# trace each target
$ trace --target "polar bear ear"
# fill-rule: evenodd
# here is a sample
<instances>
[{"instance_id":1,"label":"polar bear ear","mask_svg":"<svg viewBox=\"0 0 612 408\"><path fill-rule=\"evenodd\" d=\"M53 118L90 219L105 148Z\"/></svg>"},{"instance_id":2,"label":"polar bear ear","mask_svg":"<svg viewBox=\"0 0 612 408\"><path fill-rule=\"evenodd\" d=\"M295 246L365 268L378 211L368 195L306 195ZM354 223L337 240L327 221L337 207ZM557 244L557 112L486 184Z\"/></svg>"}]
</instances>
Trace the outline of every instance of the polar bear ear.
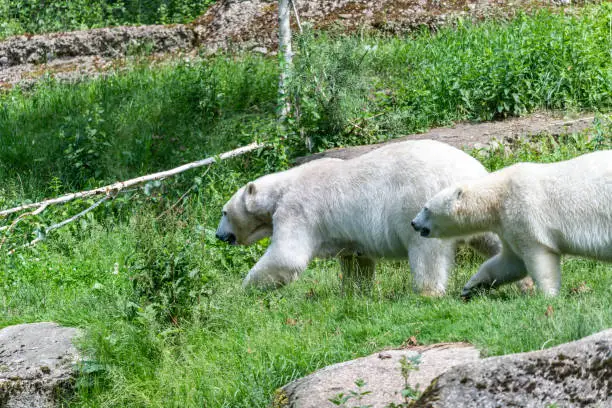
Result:
<instances>
[{"instance_id":1,"label":"polar bear ear","mask_svg":"<svg viewBox=\"0 0 612 408\"><path fill-rule=\"evenodd\" d=\"M243 198L245 206L247 211L253 213L255 212L257 203L256 198L257 188L253 182L249 182L246 186L244 191Z\"/></svg>"},{"instance_id":2,"label":"polar bear ear","mask_svg":"<svg viewBox=\"0 0 612 408\"><path fill-rule=\"evenodd\" d=\"M454 195L455 200L457 200L461 199L464 194L463 188L461 187L457 187L454 194L455 196Z\"/></svg>"},{"instance_id":3,"label":"polar bear ear","mask_svg":"<svg viewBox=\"0 0 612 408\"><path fill-rule=\"evenodd\" d=\"M251 182L249 182L246 187L246 191L248 195L255 195L257 189L255 183Z\"/></svg>"}]
</instances>

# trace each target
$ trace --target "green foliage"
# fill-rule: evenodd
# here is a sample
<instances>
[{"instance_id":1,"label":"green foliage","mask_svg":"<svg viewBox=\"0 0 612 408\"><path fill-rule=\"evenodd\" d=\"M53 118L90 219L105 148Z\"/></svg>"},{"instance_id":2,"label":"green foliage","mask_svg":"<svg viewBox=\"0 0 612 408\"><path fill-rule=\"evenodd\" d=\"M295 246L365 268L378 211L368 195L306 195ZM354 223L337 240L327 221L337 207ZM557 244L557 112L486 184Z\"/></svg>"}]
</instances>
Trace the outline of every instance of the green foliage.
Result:
<instances>
[{"instance_id":1,"label":"green foliage","mask_svg":"<svg viewBox=\"0 0 612 408\"><path fill-rule=\"evenodd\" d=\"M187 23L203 13L215 0L59 0L49 0L45 1L31 0L0 0L0 39L13 35L28 33L35 34L48 32L78 30L118 25Z\"/></svg>"},{"instance_id":2,"label":"green foliage","mask_svg":"<svg viewBox=\"0 0 612 408\"><path fill-rule=\"evenodd\" d=\"M182 235L180 226L181 220L171 216L167 215L156 221L146 217L134 220L137 243L136 251L130 256L127 266L134 289L134 295L141 308L153 314L151 318L155 320L167 320L176 325L181 320L191 315L193 305L201 301L210 291L207 287L207 282L211 279L201 268L194 256L199 252L196 247L202 244L199 240L192 240Z\"/></svg>"},{"instance_id":3,"label":"green foliage","mask_svg":"<svg viewBox=\"0 0 612 408\"><path fill-rule=\"evenodd\" d=\"M445 125L461 120L481 121L522 115L540 109L565 110L608 110L612 105L612 71L610 23L612 6L608 3L569 14L540 11L534 15L520 14L511 22L486 21L477 25L460 19L454 27L442 28L434 32L420 31L406 38L367 36L331 36L308 31L300 41L296 57L294 93L299 95L301 106L299 117L295 118L297 130L303 129L313 141L315 150L341 145L366 143L421 131L435 125Z\"/></svg>"}]
</instances>

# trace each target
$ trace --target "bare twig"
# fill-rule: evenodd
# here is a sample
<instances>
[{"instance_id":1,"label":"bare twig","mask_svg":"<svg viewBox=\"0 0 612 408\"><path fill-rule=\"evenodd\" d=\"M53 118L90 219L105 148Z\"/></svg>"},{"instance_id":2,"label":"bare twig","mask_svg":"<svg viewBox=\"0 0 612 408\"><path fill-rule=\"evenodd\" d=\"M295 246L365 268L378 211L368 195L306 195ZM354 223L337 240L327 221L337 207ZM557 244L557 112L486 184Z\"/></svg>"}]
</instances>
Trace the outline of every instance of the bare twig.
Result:
<instances>
[{"instance_id":1,"label":"bare twig","mask_svg":"<svg viewBox=\"0 0 612 408\"><path fill-rule=\"evenodd\" d=\"M192 185L172 206L161 213L156 219L158 220L178 206L184 199L195 187L195 185ZM209 166L202 177L206 175L210 169L210 167Z\"/></svg>"},{"instance_id":2,"label":"bare twig","mask_svg":"<svg viewBox=\"0 0 612 408\"><path fill-rule=\"evenodd\" d=\"M75 199L89 197L102 194L113 197L119 192L128 187L154 180L158 180L184 172L188 170L212 164L218 161L238 156L265 146L266 144L254 142L248 145L223 153L216 157L211 157L183 165L170 170L155 173L124 181L119 182L92 190L77 192L35 203L26 204L13 208L0 211L0 217L4 217L10 214L33 208L37 208L41 211L41 207L68 202Z\"/></svg>"},{"instance_id":3,"label":"bare twig","mask_svg":"<svg viewBox=\"0 0 612 408\"><path fill-rule=\"evenodd\" d=\"M62 227L72 222L85 215L99 206L106 201L112 197L107 195L95 203L91 206L77 214L59 223L53 225L45 229L45 232L48 233L54 230Z\"/></svg>"},{"instance_id":4,"label":"bare twig","mask_svg":"<svg viewBox=\"0 0 612 408\"><path fill-rule=\"evenodd\" d=\"M298 12L296 6L296 0L290 0L292 5L294 14L296 19L296 21L300 34L304 32L303 31L300 20Z\"/></svg>"},{"instance_id":5,"label":"bare twig","mask_svg":"<svg viewBox=\"0 0 612 408\"><path fill-rule=\"evenodd\" d=\"M193 184L173 205L169 208L165 210L157 217L155 218L158 220L171 211L178 206L183 199L193 190L195 186Z\"/></svg>"}]
</instances>

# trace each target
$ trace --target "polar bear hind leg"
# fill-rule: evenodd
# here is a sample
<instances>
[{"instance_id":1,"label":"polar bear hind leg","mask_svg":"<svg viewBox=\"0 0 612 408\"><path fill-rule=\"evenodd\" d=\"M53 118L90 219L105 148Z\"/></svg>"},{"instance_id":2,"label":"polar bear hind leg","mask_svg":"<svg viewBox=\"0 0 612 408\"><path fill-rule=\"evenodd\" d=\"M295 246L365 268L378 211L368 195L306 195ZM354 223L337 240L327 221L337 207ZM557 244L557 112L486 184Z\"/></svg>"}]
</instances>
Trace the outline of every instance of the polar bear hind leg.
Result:
<instances>
[{"instance_id":1,"label":"polar bear hind leg","mask_svg":"<svg viewBox=\"0 0 612 408\"><path fill-rule=\"evenodd\" d=\"M505 246L504 246L501 253L483 263L479 270L467 283L464 287L461 296L468 300L478 289L489 289L497 287L503 284L519 280L523 278L527 275L527 269L523 260Z\"/></svg>"}]
</instances>

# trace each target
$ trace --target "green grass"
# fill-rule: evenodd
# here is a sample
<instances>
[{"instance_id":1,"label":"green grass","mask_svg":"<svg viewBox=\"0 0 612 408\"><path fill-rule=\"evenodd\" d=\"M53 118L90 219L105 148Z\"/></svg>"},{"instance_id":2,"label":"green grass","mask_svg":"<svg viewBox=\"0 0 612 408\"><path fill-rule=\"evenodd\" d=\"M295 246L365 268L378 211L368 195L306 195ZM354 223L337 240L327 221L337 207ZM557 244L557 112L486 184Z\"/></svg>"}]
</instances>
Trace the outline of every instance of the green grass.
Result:
<instances>
[{"instance_id":1,"label":"green grass","mask_svg":"<svg viewBox=\"0 0 612 408\"><path fill-rule=\"evenodd\" d=\"M118 25L184 23L189 22L203 13L215 0L53 0L48 0L43 2L35 0L0 0L0 40L9 36L28 33L33 34L61 31L79 30Z\"/></svg>"},{"instance_id":2,"label":"green grass","mask_svg":"<svg viewBox=\"0 0 612 408\"><path fill-rule=\"evenodd\" d=\"M243 292L239 283L264 250L266 242L247 248L227 246L213 238L222 205L238 187L259 175L285 168L288 158L304 152L293 136L286 144L167 180L153 190L129 192L55 233L36 247L0 257L0 328L15 323L51 320L85 329L79 346L86 356L75 397L64 405L74 407L266 407L276 388L317 368L401 344L412 335L420 342L463 341L474 343L487 355L534 350L572 340L612 326L612 266L578 258L564 258L561 296L553 299L520 294L512 285L463 303L458 298L461 288L482 262L470 252L462 251L446 297L432 300L413 294L407 263L382 262L370 294L342 294L335 262L316 260L296 283L275 292ZM543 13L506 23L494 22L418 34L409 39L306 36L292 86L301 91L302 117L289 121L289 129L312 137L317 148L385 139L454 120L478 120L521 114L540 109L608 111L611 76L609 28L610 6L587 8L579 17ZM123 73L73 85L45 81L29 91L15 90L0 95L0 207L5 208L26 198L34 199L162 169L259 139L275 140L277 60L247 55L217 57L157 68L135 67ZM518 161L558 161L597 149L612 149L612 125L606 115L599 115L595 129L586 133L517 144L500 151L474 153L491 171ZM0 253L33 239L32 230L58 221L91 204L87 201L54 208L17 226ZM180 205L172 207L188 188L191 192Z\"/></svg>"},{"instance_id":3,"label":"green grass","mask_svg":"<svg viewBox=\"0 0 612 408\"><path fill-rule=\"evenodd\" d=\"M315 261L297 283L271 293L243 292L239 282L263 251L265 244L247 248L230 247L216 241L213 234L223 200L244 180L225 180L225 187L219 183L223 174L243 165L243 158L210 171L205 177L208 182L199 193L191 197L181 210L156 220L163 208L148 200L125 221L109 215L89 220L89 225L67 228L39 247L2 260L0 264L0 302L3 306L0 326L27 321L53 320L84 328L86 335L80 346L90 359L78 384L78 395L68 405L77 407L92 406L213 406L242 407L266 406L274 390L285 383L331 363L366 355L382 348L399 346L412 335L424 344L442 341L468 341L478 346L486 356L539 349L575 339L612 326L612 267L608 264L577 258L564 258L561 296L551 300L538 295L525 296L510 286L463 303L459 298L460 288L477 269L480 260L469 251L461 252L457 269L452 276L447 297L432 300L412 294L409 267L404 263L383 263L371 293L359 295L342 295L335 262ZM564 159L597 148L612 148L610 136L598 139L596 132L553 139L545 137L536 145L521 144L509 150L478 155L492 170L520 160L554 161ZM151 287L142 277L144 263L151 268L145 278L154 279L169 272L167 261L176 266L171 273L182 274L182 283L169 279ZM588 292L573 293L584 282ZM552 305L553 315L544 314ZM610 132L609 124L600 131Z\"/></svg>"}]
</instances>

